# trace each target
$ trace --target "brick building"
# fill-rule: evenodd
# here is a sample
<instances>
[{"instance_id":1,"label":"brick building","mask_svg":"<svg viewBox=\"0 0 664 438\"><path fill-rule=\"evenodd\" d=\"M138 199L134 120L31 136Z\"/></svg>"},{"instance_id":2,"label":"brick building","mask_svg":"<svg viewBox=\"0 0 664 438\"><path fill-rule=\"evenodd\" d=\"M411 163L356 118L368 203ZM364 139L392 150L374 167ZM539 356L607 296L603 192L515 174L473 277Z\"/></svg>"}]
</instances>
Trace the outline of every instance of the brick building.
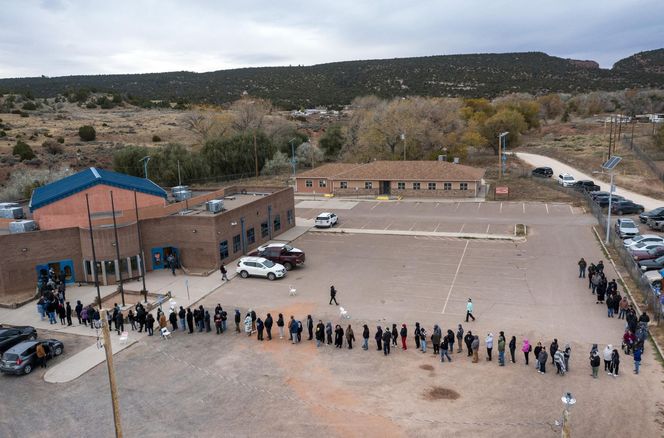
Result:
<instances>
[{"instance_id":1,"label":"brick building","mask_svg":"<svg viewBox=\"0 0 664 438\"><path fill-rule=\"evenodd\" d=\"M423 197L477 197L483 182L485 170L459 164L454 164L443 161L374 161L365 164L331 163L302 173L296 176L296 192L301 193L332 194L339 195L385 195Z\"/></svg>"},{"instance_id":2,"label":"brick building","mask_svg":"<svg viewBox=\"0 0 664 438\"><path fill-rule=\"evenodd\" d=\"M115 178L122 181L122 186L105 184L98 181L85 187L87 178L74 179L68 194L63 193L51 202L41 203L46 197L36 192L31 201L35 219L46 224L48 229L11 235L0 229L0 246L3 250L3 260L0 264L0 296L34 289L40 274L51 267L64 274L67 282L93 282L95 268L101 284L114 284L120 270L124 279L139 277L142 259L147 271L165 268L165 259L173 253L183 267L195 270L209 270L218 267L221 262L229 262L295 225L293 189L288 188L232 186L193 197L185 201L169 203L159 193L163 190L150 181L132 177L100 174L102 180ZM89 194L97 265L94 267L85 200L85 193ZM116 252L109 193L112 189L114 198L120 256L119 261ZM224 209L217 213L206 210L205 203L213 199L223 199ZM134 190L139 200L143 194L143 202L139 202L138 215L143 253L139 244L134 197ZM58 192L53 187L45 186L52 193ZM147 186L153 193L144 193Z\"/></svg>"}]
</instances>

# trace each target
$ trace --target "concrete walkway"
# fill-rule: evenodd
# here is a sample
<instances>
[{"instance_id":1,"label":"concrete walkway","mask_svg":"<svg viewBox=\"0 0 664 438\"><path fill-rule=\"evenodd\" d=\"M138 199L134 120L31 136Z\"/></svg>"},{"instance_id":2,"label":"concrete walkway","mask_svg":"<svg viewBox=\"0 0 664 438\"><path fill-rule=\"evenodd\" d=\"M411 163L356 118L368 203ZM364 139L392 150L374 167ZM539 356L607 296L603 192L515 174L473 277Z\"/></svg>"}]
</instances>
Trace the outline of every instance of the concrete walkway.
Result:
<instances>
[{"instance_id":1,"label":"concrete walkway","mask_svg":"<svg viewBox=\"0 0 664 438\"><path fill-rule=\"evenodd\" d=\"M363 234L393 235L406 236L433 237L443 237L469 239L484 239L501 240L524 241L525 238L507 234L464 233L450 232L436 232L405 230L361 229L357 228L327 228L325 229L316 229L315 232L332 233Z\"/></svg>"},{"instance_id":2,"label":"concrete walkway","mask_svg":"<svg viewBox=\"0 0 664 438\"><path fill-rule=\"evenodd\" d=\"M598 180L592 176L586 174L577 169L552 158L531 153L517 152L516 154L518 158L531 165L537 167L547 166L553 169L554 174L552 178L556 178L561 173L569 173L578 180L594 180L597 185L599 185L602 191L609 191L609 183L603 182ZM651 210L659 207L664 206L664 201L650 197L616 186L615 193L644 206L646 210Z\"/></svg>"}]
</instances>

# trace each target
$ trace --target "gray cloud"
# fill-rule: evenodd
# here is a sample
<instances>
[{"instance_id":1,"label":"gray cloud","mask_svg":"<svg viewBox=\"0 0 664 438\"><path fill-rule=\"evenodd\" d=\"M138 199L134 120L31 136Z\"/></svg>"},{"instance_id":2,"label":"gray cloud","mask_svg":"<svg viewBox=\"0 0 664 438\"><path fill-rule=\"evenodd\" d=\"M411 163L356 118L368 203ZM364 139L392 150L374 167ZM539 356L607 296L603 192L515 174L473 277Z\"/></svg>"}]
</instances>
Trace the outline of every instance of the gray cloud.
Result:
<instances>
[{"instance_id":1,"label":"gray cloud","mask_svg":"<svg viewBox=\"0 0 664 438\"><path fill-rule=\"evenodd\" d=\"M664 2L649 0L613 1L599 0L540 2L517 0L481 0L400 2L393 0L319 2L250 0L239 2L204 0L185 2L173 0L118 0L110 2L75 0L27 0L20 2L4 2L0 22L0 77L168 71L180 70L203 71L252 66L312 64L345 60L387 58L444 54L527 51L543 51L555 56L592 59L607 68L619 59L639 51L661 48L664 38Z\"/></svg>"}]
</instances>

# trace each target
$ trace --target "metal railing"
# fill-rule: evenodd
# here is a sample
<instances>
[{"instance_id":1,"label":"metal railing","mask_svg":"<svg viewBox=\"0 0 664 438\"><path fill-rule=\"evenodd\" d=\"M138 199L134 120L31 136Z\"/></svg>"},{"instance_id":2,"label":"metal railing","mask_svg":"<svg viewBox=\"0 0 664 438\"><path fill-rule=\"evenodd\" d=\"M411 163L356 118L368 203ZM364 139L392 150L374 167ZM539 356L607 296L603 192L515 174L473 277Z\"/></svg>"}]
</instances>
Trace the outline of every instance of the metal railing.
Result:
<instances>
[{"instance_id":1,"label":"metal railing","mask_svg":"<svg viewBox=\"0 0 664 438\"><path fill-rule=\"evenodd\" d=\"M633 256L624 246L622 239L611 229L609 232L609 242L606 246L612 248L615 252L632 279L641 292L645 299L644 306L653 314L656 321L659 325L663 312L661 300L661 290L654 288L645 276L638 263L634 260ZM585 196L589 210L598 220L599 226L602 231L601 236L606 236L607 219L607 215L602 207L592 199L589 193L585 192Z\"/></svg>"}]
</instances>

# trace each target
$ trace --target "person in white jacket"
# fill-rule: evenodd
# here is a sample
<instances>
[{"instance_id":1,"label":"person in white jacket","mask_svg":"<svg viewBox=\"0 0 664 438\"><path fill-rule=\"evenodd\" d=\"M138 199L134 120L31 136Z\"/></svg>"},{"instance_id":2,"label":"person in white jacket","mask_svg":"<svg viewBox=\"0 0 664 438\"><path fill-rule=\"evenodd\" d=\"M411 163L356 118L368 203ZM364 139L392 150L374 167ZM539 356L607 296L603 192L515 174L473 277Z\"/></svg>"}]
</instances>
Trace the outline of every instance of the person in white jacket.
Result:
<instances>
[{"instance_id":1,"label":"person in white jacket","mask_svg":"<svg viewBox=\"0 0 664 438\"><path fill-rule=\"evenodd\" d=\"M611 344L607 345L603 352L603 354L605 370L608 374L612 374L611 363L612 357L613 347Z\"/></svg>"},{"instance_id":2,"label":"person in white jacket","mask_svg":"<svg viewBox=\"0 0 664 438\"><path fill-rule=\"evenodd\" d=\"M487 357L486 360L491 362L492 358L493 338L493 333L489 333L486 338L485 341L487 353Z\"/></svg>"}]
</instances>

